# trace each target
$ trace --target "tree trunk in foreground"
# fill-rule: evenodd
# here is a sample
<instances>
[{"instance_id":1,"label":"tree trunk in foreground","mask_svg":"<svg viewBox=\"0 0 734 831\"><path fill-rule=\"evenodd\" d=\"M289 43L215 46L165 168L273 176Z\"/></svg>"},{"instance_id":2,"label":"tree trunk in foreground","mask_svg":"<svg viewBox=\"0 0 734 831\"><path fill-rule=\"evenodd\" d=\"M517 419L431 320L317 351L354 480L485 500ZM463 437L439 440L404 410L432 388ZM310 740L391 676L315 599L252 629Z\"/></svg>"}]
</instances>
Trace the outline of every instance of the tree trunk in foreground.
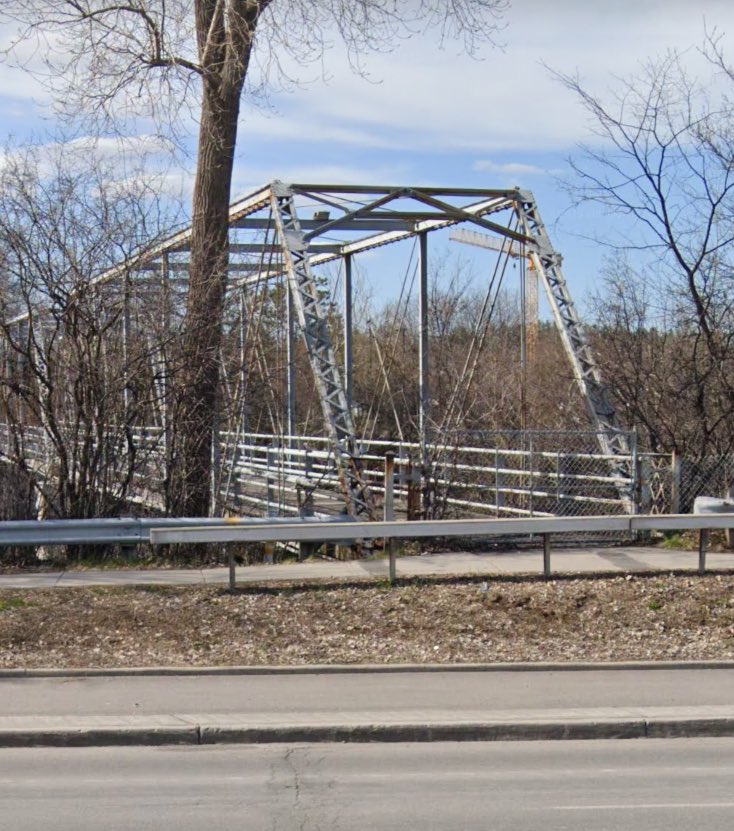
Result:
<instances>
[{"instance_id":1,"label":"tree trunk in foreground","mask_svg":"<svg viewBox=\"0 0 734 831\"><path fill-rule=\"evenodd\" d=\"M264 3L243 3L238 13L232 5L228 22L215 11L213 24L210 4L202 0L197 5L197 26L200 46L209 58L204 67L202 105L192 211L192 234L187 307L175 391L173 428L174 450L171 486L171 513L180 516L205 516L209 515L212 471L212 441L219 395L220 351L229 254L228 239L228 222L232 174L242 87L248 66L255 27ZM213 25L219 25L221 31L213 33Z\"/></svg>"}]
</instances>

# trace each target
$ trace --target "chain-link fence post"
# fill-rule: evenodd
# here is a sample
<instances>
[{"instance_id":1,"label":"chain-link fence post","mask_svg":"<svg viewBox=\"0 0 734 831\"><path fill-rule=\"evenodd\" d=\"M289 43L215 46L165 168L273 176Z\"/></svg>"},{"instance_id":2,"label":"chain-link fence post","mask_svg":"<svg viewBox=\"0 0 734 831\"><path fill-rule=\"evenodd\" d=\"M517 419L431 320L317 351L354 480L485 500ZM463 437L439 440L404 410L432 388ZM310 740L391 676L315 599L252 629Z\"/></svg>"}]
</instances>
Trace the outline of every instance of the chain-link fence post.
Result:
<instances>
[{"instance_id":1,"label":"chain-link fence post","mask_svg":"<svg viewBox=\"0 0 734 831\"><path fill-rule=\"evenodd\" d=\"M682 467L680 455L674 450L671 455L671 501L670 512L674 514L680 513L681 509L681 475Z\"/></svg>"},{"instance_id":2,"label":"chain-link fence post","mask_svg":"<svg viewBox=\"0 0 734 831\"><path fill-rule=\"evenodd\" d=\"M504 494L502 489L503 485L502 476L500 472L500 460L499 449L495 448L495 500L496 512L498 516L504 504Z\"/></svg>"}]
</instances>

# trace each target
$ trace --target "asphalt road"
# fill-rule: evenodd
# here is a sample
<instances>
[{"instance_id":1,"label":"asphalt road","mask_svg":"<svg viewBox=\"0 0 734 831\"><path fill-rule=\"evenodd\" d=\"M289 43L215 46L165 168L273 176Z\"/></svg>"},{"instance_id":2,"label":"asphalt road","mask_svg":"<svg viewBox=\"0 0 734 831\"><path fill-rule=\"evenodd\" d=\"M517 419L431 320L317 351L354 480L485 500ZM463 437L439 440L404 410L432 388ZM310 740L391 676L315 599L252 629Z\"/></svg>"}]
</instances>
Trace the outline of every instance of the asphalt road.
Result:
<instances>
[{"instance_id":1,"label":"asphalt road","mask_svg":"<svg viewBox=\"0 0 734 831\"><path fill-rule=\"evenodd\" d=\"M198 748L32 749L0 751L0 815L3 827L19 831L52 828L56 831L174 829L178 831L213 829L329 830L376 829L383 831L494 830L593 831L730 831L734 824L734 742L726 739L670 740L398 745L319 745Z\"/></svg>"}]
</instances>

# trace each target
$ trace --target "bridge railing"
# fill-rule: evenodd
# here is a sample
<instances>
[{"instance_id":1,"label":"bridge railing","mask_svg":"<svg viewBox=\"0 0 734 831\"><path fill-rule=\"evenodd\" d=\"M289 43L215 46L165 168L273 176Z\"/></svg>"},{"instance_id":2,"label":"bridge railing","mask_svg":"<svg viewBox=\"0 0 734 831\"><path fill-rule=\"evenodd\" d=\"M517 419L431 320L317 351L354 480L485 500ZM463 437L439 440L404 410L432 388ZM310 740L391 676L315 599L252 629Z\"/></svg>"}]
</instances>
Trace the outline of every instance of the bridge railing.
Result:
<instances>
[{"instance_id":1,"label":"bridge railing","mask_svg":"<svg viewBox=\"0 0 734 831\"><path fill-rule=\"evenodd\" d=\"M593 434L538 432L477 434L475 444L447 440L432 442L423 448L415 442L362 439L358 446L364 475L379 505L385 490L384 459L386 451L395 452L395 494L397 515L428 518L576 516L629 513L630 503L638 513L668 513L689 509L697 494L721 495L734 476L734 456L708 459L694 465L673 455L641 453L613 458L588 449L593 446ZM329 441L322 436L281 436L259 433L220 433L220 465L217 478L218 513L294 516L312 513L339 514L345 506ZM165 438L161 429L154 426L135 427L133 438L137 454L130 500L158 509L165 505ZM24 425L20 432L0 422L0 451L11 464L20 458L40 476L48 473L53 463L53 448L41 426ZM620 496L626 489L630 496L628 501Z\"/></svg>"},{"instance_id":2,"label":"bridge railing","mask_svg":"<svg viewBox=\"0 0 734 831\"><path fill-rule=\"evenodd\" d=\"M395 453L397 512L411 515L411 498L418 503L418 514L431 517L456 517L477 515L528 516L585 515L595 513L626 513L629 507L620 496L620 484L631 492L636 490L636 466L634 457L619 458L592 452L570 452L529 448L466 446L430 442L425 448L411 441L361 440L358 447L364 476L378 500L385 491L384 470L385 452ZM222 452L229 448L220 479L220 497L234 507L241 504L260 508L269 513L297 513L314 501L327 511L339 510L342 504L337 469L327 440L318 436L284 436L276 443L270 434L252 434L237 437L222 434ZM615 461L621 473L611 475L610 462Z\"/></svg>"}]
</instances>

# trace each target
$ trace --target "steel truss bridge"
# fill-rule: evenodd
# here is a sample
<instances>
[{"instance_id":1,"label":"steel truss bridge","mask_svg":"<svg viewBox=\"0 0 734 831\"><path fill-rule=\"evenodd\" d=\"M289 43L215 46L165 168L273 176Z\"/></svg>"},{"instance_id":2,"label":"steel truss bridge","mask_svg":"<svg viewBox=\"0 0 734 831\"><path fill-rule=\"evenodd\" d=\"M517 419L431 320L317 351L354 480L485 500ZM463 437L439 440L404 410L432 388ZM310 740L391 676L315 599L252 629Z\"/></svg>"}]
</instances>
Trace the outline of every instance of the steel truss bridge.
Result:
<instances>
[{"instance_id":1,"label":"steel truss bridge","mask_svg":"<svg viewBox=\"0 0 734 831\"><path fill-rule=\"evenodd\" d=\"M347 513L360 518L377 518L384 485L384 453L395 453L399 508L410 517L487 515L522 516L633 511L636 498L637 457L633 439L621 425L610 402L598 366L562 272L560 255L554 250L532 193L524 190L289 184L276 181L233 204L230 211L229 309L222 357L221 402L213 462L212 511L277 515ZM542 287L577 386L589 414L589 432L576 450L549 434L525 432L514 436L466 436L457 429L462 377L450 399L438 406L432 396L429 312L429 240L433 236L485 249L494 259L494 273L511 259L522 264L523 362L533 347L538 285ZM413 244L417 293L417 434L414 440L376 439L354 424L354 275L359 259L407 241ZM165 509L160 483L168 482L171 449L169 349L156 332L174 329L184 313L191 233L187 228L95 279L95 287L124 303L120 335L125 350L141 339L148 344L153 406L146 422L133 428L137 457L132 498ZM55 448L43 423L21 422L1 425L0 440L6 458L44 476L53 468ZM297 391L305 384L296 360L297 348L306 356L320 412L320 428L312 412L304 418ZM341 316L336 314L322 275L337 265L341 272ZM475 337L468 350L463 375L469 379L476 369L481 345ZM278 366L268 365L267 346L274 330L282 340ZM21 332L35 324L26 312L11 322ZM253 417L253 400L267 414L266 427ZM270 315L270 335L254 324Z\"/></svg>"}]
</instances>

